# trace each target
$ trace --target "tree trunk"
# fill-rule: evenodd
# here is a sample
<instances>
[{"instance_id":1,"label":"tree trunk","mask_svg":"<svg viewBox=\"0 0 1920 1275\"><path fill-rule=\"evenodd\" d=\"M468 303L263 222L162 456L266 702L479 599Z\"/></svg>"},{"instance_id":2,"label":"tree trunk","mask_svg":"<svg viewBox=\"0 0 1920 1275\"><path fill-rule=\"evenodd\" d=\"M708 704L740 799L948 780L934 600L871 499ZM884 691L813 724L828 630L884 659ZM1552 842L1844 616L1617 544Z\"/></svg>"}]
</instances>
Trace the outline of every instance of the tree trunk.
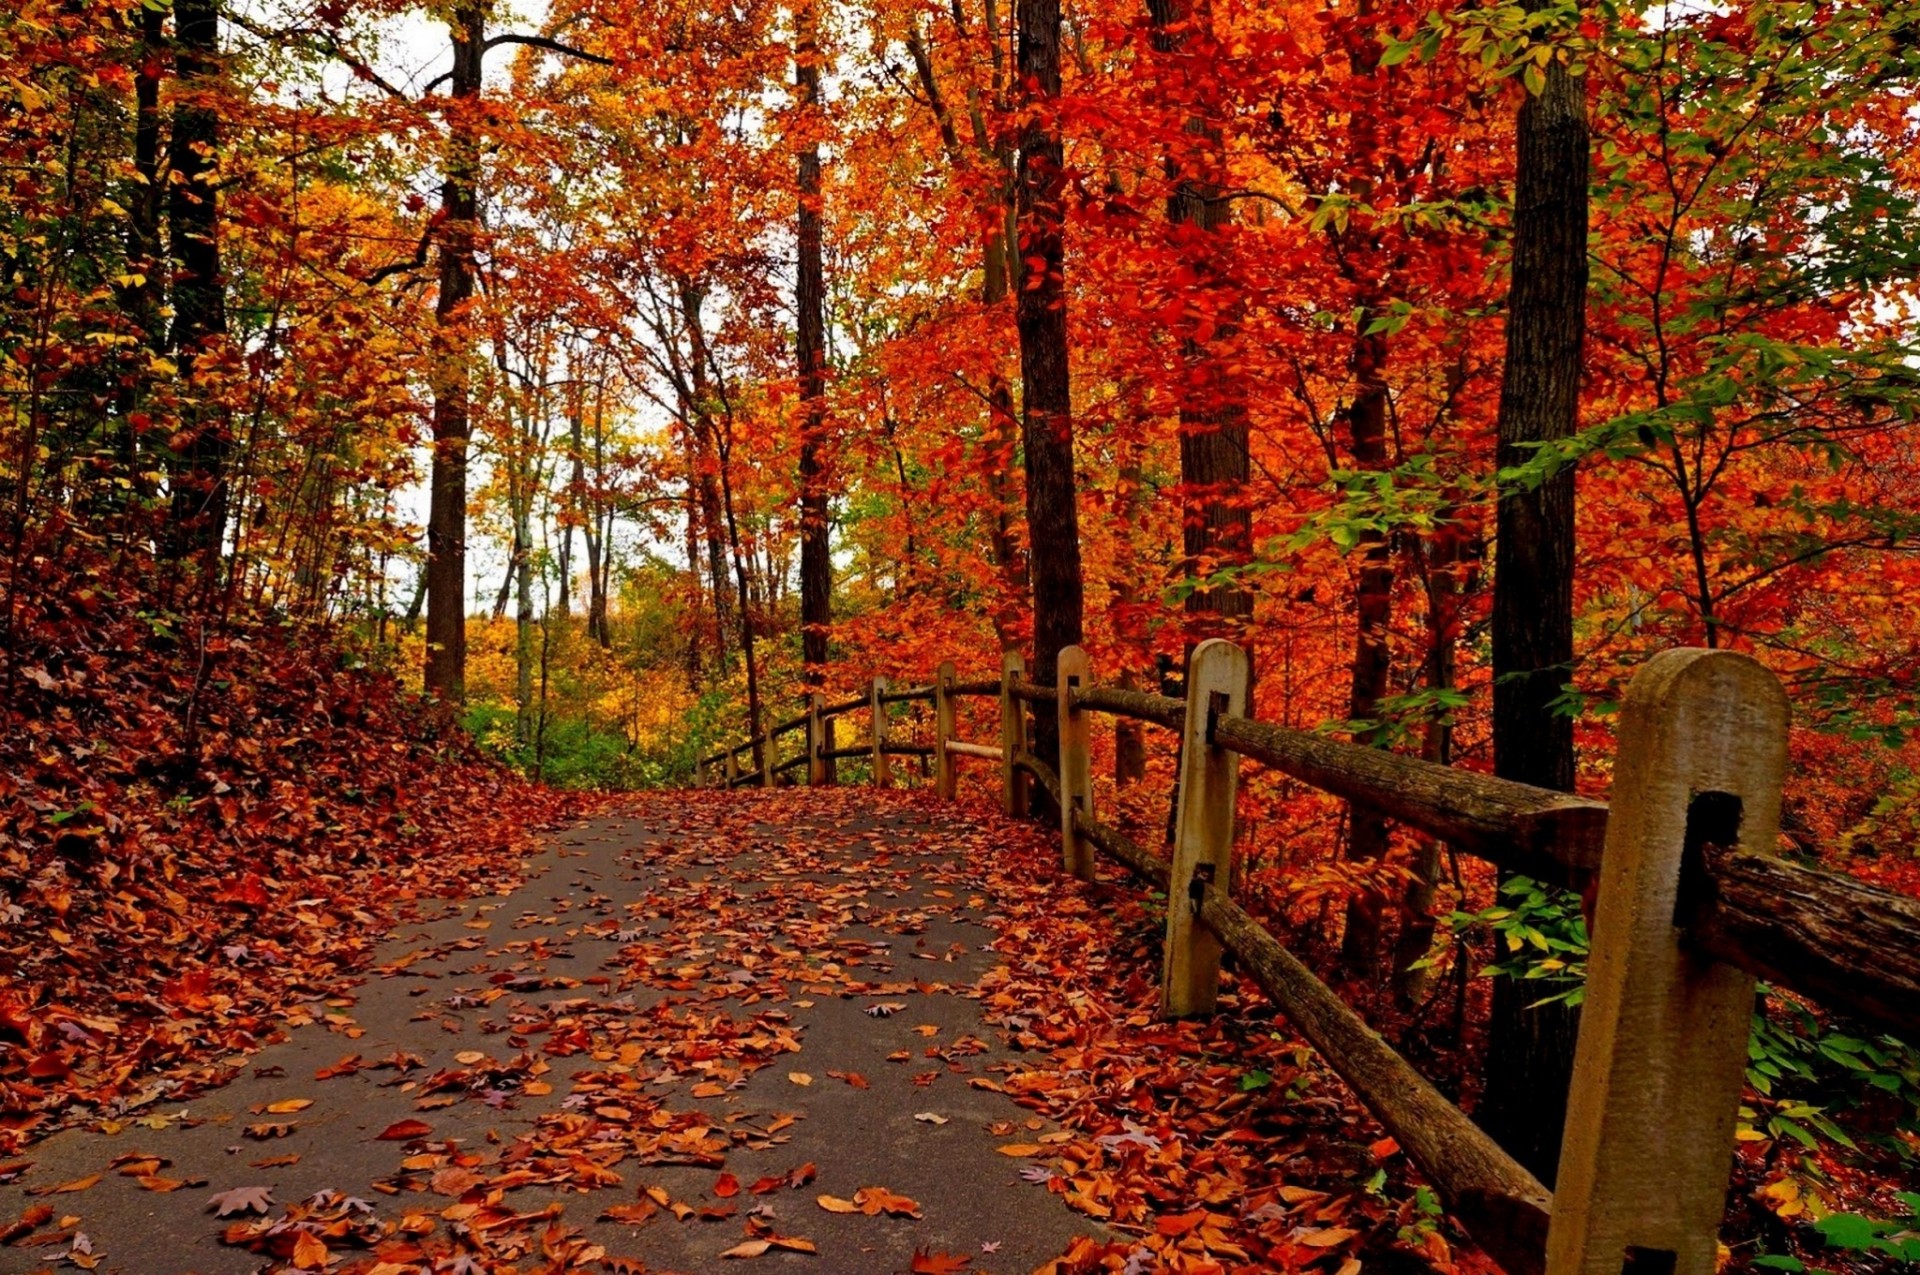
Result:
<instances>
[{"instance_id":1,"label":"tree trunk","mask_svg":"<svg viewBox=\"0 0 1920 1275\"><path fill-rule=\"evenodd\" d=\"M1379 530L1365 530L1359 534L1360 561L1355 588L1356 632L1350 675L1349 719L1378 723L1379 702L1389 689L1390 659L1389 632L1394 573L1388 537ZM1384 334L1364 334L1374 314L1363 306L1351 364L1356 383L1354 400L1348 411L1351 456L1357 469L1378 470L1387 468L1387 386L1385 378L1386 342ZM1376 892L1364 889L1349 900L1342 946L1342 964L1360 978L1374 977L1380 958L1380 898ZM1355 862L1378 862L1388 848L1387 820L1376 810L1358 802L1350 805L1348 858ZM1382 725L1355 731L1355 743L1376 744L1386 735Z\"/></svg>"},{"instance_id":2,"label":"tree trunk","mask_svg":"<svg viewBox=\"0 0 1920 1275\"><path fill-rule=\"evenodd\" d=\"M1585 80L1557 61L1547 64L1543 91L1522 103L1518 116L1512 274L1506 322L1506 357L1498 415L1498 465L1518 465L1534 456L1527 444L1569 436L1577 430L1587 282L1589 132ZM1573 721L1554 708L1572 668L1572 584L1574 553L1574 482L1569 468L1536 488L1503 492L1498 500L1492 628L1494 768L1498 776L1548 788L1572 790L1574 780ZM1551 1185L1555 1178L1578 1015L1558 1005L1529 1010L1533 989L1515 979L1497 979L1480 1122L1522 1163Z\"/></svg>"},{"instance_id":3,"label":"tree trunk","mask_svg":"<svg viewBox=\"0 0 1920 1275\"><path fill-rule=\"evenodd\" d=\"M470 432L470 348L462 329L464 307L473 295L473 259L477 212L478 146L471 119L481 88L485 11L476 4L461 4L448 20L453 52L445 181L442 190L438 253L439 277L435 314L432 429L433 436L428 531L428 602L425 689L448 704L463 703L466 645L465 625L466 477Z\"/></svg>"},{"instance_id":4,"label":"tree trunk","mask_svg":"<svg viewBox=\"0 0 1920 1275\"><path fill-rule=\"evenodd\" d=\"M1428 647L1424 684L1431 691L1453 689L1464 594L1470 593L1477 550L1477 533L1459 522L1460 511L1450 493L1437 514L1438 527L1424 543ZM1412 968L1431 948L1435 925L1432 913L1440 861L1440 842L1423 836L1401 902L1402 922L1394 951L1393 982L1396 998L1403 1009L1412 1010L1424 999L1430 980L1428 970ZM1440 765L1451 765L1452 727L1447 712L1436 705L1423 727L1422 759Z\"/></svg>"},{"instance_id":5,"label":"tree trunk","mask_svg":"<svg viewBox=\"0 0 1920 1275\"><path fill-rule=\"evenodd\" d=\"M1059 651L1082 640L1083 592L1074 471L1064 260L1064 150L1056 114L1061 87L1061 17L1059 0L1017 0L1017 77L1027 96L1019 159L1019 256L1024 262L1016 306L1024 395L1022 432L1027 464L1026 502L1034 609L1034 655L1031 677L1044 684L1055 680ZM1048 759L1058 750L1057 726L1050 713L1036 713L1035 754Z\"/></svg>"},{"instance_id":6,"label":"tree trunk","mask_svg":"<svg viewBox=\"0 0 1920 1275\"><path fill-rule=\"evenodd\" d=\"M160 97L165 51L165 9L141 5L137 10L140 38L135 48L134 180L125 199L129 210L127 237L128 270L141 280L122 289L121 305L137 330L138 339L130 365L122 372L123 387L118 397L118 423L113 442L115 463L133 495L144 500L153 494L140 461L140 432L131 417L145 405L152 357L166 344L163 314L166 264L162 233L162 211L165 188L160 169L161 120Z\"/></svg>"},{"instance_id":7,"label":"tree trunk","mask_svg":"<svg viewBox=\"0 0 1920 1275\"><path fill-rule=\"evenodd\" d=\"M821 204L821 161L818 143L810 134L821 122L820 72L815 9L809 1L796 14L797 33L795 74L802 129L807 135L798 156L797 288L797 356L802 417L799 464L801 549L800 558L803 685L808 692L824 691L831 621L832 570L826 480L822 453L826 444L824 293Z\"/></svg>"},{"instance_id":8,"label":"tree trunk","mask_svg":"<svg viewBox=\"0 0 1920 1275\"><path fill-rule=\"evenodd\" d=\"M172 472L172 523L168 543L175 558L202 556L210 568L216 562L225 531L229 493L226 470L231 446L230 420L223 406L209 400L207 388L196 383L203 359L226 339L227 319L218 227L216 172L219 131L219 108L194 96L211 92L219 77L218 9L213 0L178 0L174 7L177 69L182 98L175 106L169 150L168 214L174 270L172 347L179 361L183 406Z\"/></svg>"},{"instance_id":9,"label":"tree trunk","mask_svg":"<svg viewBox=\"0 0 1920 1275\"><path fill-rule=\"evenodd\" d=\"M1197 104L1182 125L1192 142L1163 160L1172 188L1167 201L1167 217L1179 262L1192 281L1185 285L1210 332L1202 338L1190 330L1181 333L1179 404L1184 574L1194 585L1185 599L1189 647L1211 636L1242 640L1252 611L1252 593L1242 586L1207 583L1217 569L1243 564L1251 558L1251 513L1244 499L1250 464L1245 380L1230 352L1238 336L1241 311L1238 294L1222 268L1222 231L1230 225L1224 145L1212 112L1217 94L1217 46L1213 32L1210 0L1149 0L1148 8L1170 96Z\"/></svg>"}]
</instances>

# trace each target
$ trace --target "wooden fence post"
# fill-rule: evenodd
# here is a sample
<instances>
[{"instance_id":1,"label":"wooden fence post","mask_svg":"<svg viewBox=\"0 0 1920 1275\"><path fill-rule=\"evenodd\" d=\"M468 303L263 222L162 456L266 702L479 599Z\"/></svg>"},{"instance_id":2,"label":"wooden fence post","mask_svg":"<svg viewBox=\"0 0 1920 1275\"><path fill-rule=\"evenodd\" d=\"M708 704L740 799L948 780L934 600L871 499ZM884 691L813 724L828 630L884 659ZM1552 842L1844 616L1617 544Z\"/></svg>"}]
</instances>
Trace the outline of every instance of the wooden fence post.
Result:
<instances>
[{"instance_id":1,"label":"wooden fence post","mask_svg":"<svg viewBox=\"0 0 1920 1275\"><path fill-rule=\"evenodd\" d=\"M769 789L775 787L775 775L774 768L777 757L777 740L769 729L763 737L759 751L760 763L760 786Z\"/></svg>"},{"instance_id":2,"label":"wooden fence post","mask_svg":"<svg viewBox=\"0 0 1920 1275\"><path fill-rule=\"evenodd\" d=\"M945 661L939 667L933 691L935 723L934 742L934 764L936 795L943 800L952 800L956 795L955 768L953 759L947 748L955 733L955 698L950 691L955 681L956 670L953 661Z\"/></svg>"},{"instance_id":3,"label":"wooden fence post","mask_svg":"<svg viewBox=\"0 0 1920 1275\"><path fill-rule=\"evenodd\" d=\"M1676 918L1688 915L1707 885L1702 847L1710 845L1758 855L1775 851L1786 753L1787 703L1775 677L1739 653L1693 649L1662 652L1635 674L1625 699L1568 1114L1548 1237L1548 1275L1620 1275L1624 1263L1670 1275L1710 1275L1714 1272L1753 1005L1754 977L1691 952Z\"/></svg>"},{"instance_id":4,"label":"wooden fence post","mask_svg":"<svg viewBox=\"0 0 1920 1275\"><path fill-rule=\"evenodd\" d=\"M1212 883L1225 890L1230 882L1239 756L1213 743L1213 722L1222 715L1246 716L1252 665L1245 650L1231 642L1213 638L1196 646L1188 666L1177 810L1163 958L1162 1014L1169 1017L1211 1014L1216 1006L1222 944L1197 917L1201 883Z\"/></svg>"},{"instance_id":5,"label":"wooden fence post","mask_svg":"<svg viewBox=\"0 0 1920 1275\"><path fill-rule=\"evenodd\" d=\"M1072 705L1071 693L1092 683L1092 666L1086 651L1077 645L1062 649L1057 659L1056 700L1059 745L1058 770L1064 870L1081 880L1095 880L1093 846L1080 834L1075 823L1075 811L1090 817L1094 814L1087 715Z\"/></svg>"},{"instance_id":6,"label":"wooden fence post","mask_svg":"<svg viewBox=\"0 0 1920 1275\"><path fill-rule=\"evenodd\" d=\"M1012 694L1011 686L1015 678L1024 678L1025 666L1023 656L1017 651L1003 652L1000 696L1002 793L1003 809L1009 816L1024 816L1028 811L1028 776L1014 764L1017 755L1027 750L1024 703Z\"/></svg>"},{"instance_id":7,"label":"wooden fence post","mask_svg":"<svg viewBox=\"0 0 1920 1275\"><path fill-rule=\"evenodd\" d=\"M807 771L809 787L822 786L826 781L826 760L823 755L825 744L824 721L820 712L825 702L824 695L816 690L808 695L807 702L806 725Z\"/></svg>"},{"instance_id":8,"label":"wooden fence post","mask_svg":"<svg viewBox=\"0 0 1920 1275\"><path fill-rule=\"evenodd\" d=\"M727 789L731 789L738 774L737 749L731 749L726 753L725 762L725 780Z\"/></svg>"},{"instance_id":9,"label":"wooden fence post","mask_svg":"<svg viewBox=\"0 0 1920 1275\"><path fill-rule=\"evenodd\" d=\"M884 677L875 677L872 682L871 701L872 781L876 787L890 787L890 759L886 752L888 720L883 698L886 692L887 682Z\"/></svg>"}]
</instances>

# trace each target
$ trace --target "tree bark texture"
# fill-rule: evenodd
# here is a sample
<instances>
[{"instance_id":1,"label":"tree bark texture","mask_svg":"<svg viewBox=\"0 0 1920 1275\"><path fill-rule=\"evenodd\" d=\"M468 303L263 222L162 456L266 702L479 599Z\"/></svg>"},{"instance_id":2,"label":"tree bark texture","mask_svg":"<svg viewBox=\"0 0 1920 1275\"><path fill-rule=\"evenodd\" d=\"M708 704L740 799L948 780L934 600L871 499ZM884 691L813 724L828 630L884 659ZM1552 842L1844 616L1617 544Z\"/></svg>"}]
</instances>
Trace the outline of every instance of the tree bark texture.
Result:
<instances>
[{"instance_id":1,"label":"tree bark texture","mask_svg":"<svg viewBox=\"0 0 1920 1275\"><path fill-rule=\"evenodd\" d=\"M827 427L820 149L811 132L820 126L821 84L815 13L810 2L797 13L796 81L802 130L807 134L798 155L797 287L797 355L802 418L799 462L801 611L804 687L808 692L824 690L831 621L832 572L827 484L824 460Z\"/></svg>"},{"instance_id":2,"label":"tree bark texture","mask_svg":"<svg viewBox=\"0 0 1920 1275\"><path fill-rule=\"evenodd\" d=\"M433 439L428 530L428 601L425 688L450 705L464 701L465 654L465 547L468 445L471 436L469 342L463 334L464 308L473 295L474 240L478 211L478 144L471 117L482 87L484 12L478 5L467 4L455 9L448 22L454 60L447 117L448 146L441 202L443 218L438 241L438 290L435 313L432 428Z\"/></svg>"},{"instance_id":3,"label":"tree bark texture","mask_svg":"<svg viewBox=\"0 0 1920 1275\"><path fill-rule=\"evenodd\" d=\"M1018 173L1019 256L1025 263L1015 306L1024 392L1022 435L1027 464L1026 504L1034 610L1034 652L1031 677L1045 685L1056 679L1059 651L1081 642L1084 605L1074 472L1064 260L1064 150L1055 113L1061 90L1061 14L1059 0L1017 0L1017 66L1019 82L1026 87ZM1035 716L1034 752L1044 760L1058 749L1057 724L1043 711Z\"/></svg>"},{"instance_id":4,"label":"tree bark texture","mask_svg":"<svg viewBox=\"0 0 1920 1275\"><path fill-rule=\"evenodd\" d=\"M230 422L224 407L206 400L204 387L195 383L204 361L227 337L225 285L218 239L217 158L220 131L218 107L202 98L213 89L219 75L218 9L213 0L179 0L174 7L177 78L182 98L175 104L169 148L168 214L173 275L173 322L170 344L178 359L185 400L172 470L170 547L175 557L216 557L225 534L229 495L226 469L231 448Z\"/></svg>"},{"instance_id":5,"label":"tree bark texture","mask_svg":"<svg viewBox=\"0 0 1920 1275\"><path fill-rule=\"evenodd\" d=\"M1587 282L1589 136L1585 80L1552 61L1541 93L1529 96L1519 109L1513 225L1514 250L1506 327L1506 357L1498 415L1498 465L1510 467L1532 458L1531 443L1567 437L1577 429ZM1503 492L1498 500L1492 628L1494 765L1497 775L1542 787L1571 790L1574 779L1573 721L1553 707L1571 673L1574 485L1570 468L1535 488ZM1550 1184L1556 1171L1578 1015L1559 1006L1530 1010L1533 990L1515 979L1496 980L1482 1121L1510 1152Z\"/></svg>"}]
</instances>

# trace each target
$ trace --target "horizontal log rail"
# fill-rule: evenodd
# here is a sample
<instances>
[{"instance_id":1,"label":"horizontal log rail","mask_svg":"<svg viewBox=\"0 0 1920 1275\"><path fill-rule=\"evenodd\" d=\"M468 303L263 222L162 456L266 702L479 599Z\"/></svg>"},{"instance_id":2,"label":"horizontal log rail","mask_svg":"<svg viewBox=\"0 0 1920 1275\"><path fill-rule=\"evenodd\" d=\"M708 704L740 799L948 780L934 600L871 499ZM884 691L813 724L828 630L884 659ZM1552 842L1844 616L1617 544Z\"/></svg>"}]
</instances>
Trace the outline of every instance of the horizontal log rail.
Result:
<instances>
[{"instance_id":1,"label":"horizontal log rail","mask_svg":"<svg viewBox=\"0 0 1920 1275\"><path fill-rule=\"evenodd\" d=\"M958 682L947 688L947 694L961 696L999 696L1002 691L1002 685L999 679L983 679L974 681Z\"/></svg>"},{"instance_id":2,"label":"horizontal log rail","mask_svg":"<svg viewBox=\"0 0 1920 1275\"><path fill-rule=\"evenodd\" d=\"M1014 761L1015 767L1031 776L1052 799L1057 806L1060 799L1060 787L1057 775L1052 767L1032 753L1022 752L1016 754Z\"/></svg>"},{"instance_id":3,"label":"horizontal log rail","mask_svg":"<svg viewBox=\"0 0 1920 1275\"><path fill-rule=\"evenodd\" d=\"M1075 809L1073 817L1077 830L1094 844L1130 868L1148 882L1165 891L1169 883L1172 869L1168 861L1137 843L1120 830L1101 822L1082 810Z\"/></svg>"},{"instance_id":4,"label":"horizontal log rail","mask_svg":"<svg viewBox=\"0 0 1920 1275\"><path fill-rule=\"evenodd\" d=\"M1553 1195L1426 1080L1252 916L1213 885L1203 885L1197 916L1228 950L1234 953L1276 1006L1366 1106L1434 1186L1444 1204L1483 1249L1513 1275L1537 1275L1545 1269L1546 1242Z\"/></svg>"},{"instance_id":5,"label":"horizontal log rail","mask_svg":"<svg viewBox=\"0 0 1920 1275\"><path fill-rule=\"evenodd\" d=\"M1002 751L1000 747L983 745L954 740L949 740L945 747L948 754L998 761L1002 759Z\"/></svg>"},{"instance_id":6,"label":"horizontal log rail","mask_svg":"<svg viewBox=\"0 0 1920 1275\"><path fill-rule=\"evenodd\" d=\"M893 704L930 701L933 695L933 687L924 687L895 692L886 692L880 697L883 704Z\"/></svg>"},{"instance_id":7,"label":"horizontal log rail","mask_svg":"<svg viewBox=\"0 0 1920 1275\"><path fill-rule=\"evenodd\" d=\"M1055 687L1036 684L1023 678L1012 679L1009 683L1008 690L1013 697L1027 702L1052 707L1056 699Z\"/></svg>"},{"instance_id":8,"label":"horizontal log rail","mask_svg":"<svg viewBox=\"0 0 1920 1275\"><path fill-rule=\"evenodd\" d=\"M1073 707L1156 724L1175 730L1182 730L1186 711L1184 699L1123 689L1096 686L1073 690L1070 696Z\"/></svg>"},{"instance_id":9,"label":"horizontal log rail","mask_svg":"<svg viewBox=\"0 0 1920 1275\"><path fill-rule=\"evenodd\" d=\"M1606 829L1607 805L1583 798L1235 716L1219 716L1212 721L1212 738L1222 747L1261 762L1321 790L1372 807L1461 850L1557 884L1578 884L1598 866Z\"/></svg>"},{"instance_id":10,"label":"horizontal log rail","mask_svg":"<svg viewBox=\"0 0 1920 1275\"><path fill-rule=\"evenodd\" d=\"M1784 986L1894 1034L1911 1037L1920 1023L1920 952L1915 951L1920 933L1920 900L1878 889L1855 879L1732 848L1708 845L1702 848L1706 871L1701 893L1686 916L1686 941L1698 952Z\"/></svg>"},{"instance_id":11,"label":"horizontal log rail","mask_svg":"<svg viewBox=\"0 0 1920 1275\"><path fill-rule=\"evenodd\" d=\"M887 744L882 747L880 751L887 755L930 757L935 753L931 745Z\"/></svg>"}]
</instances>

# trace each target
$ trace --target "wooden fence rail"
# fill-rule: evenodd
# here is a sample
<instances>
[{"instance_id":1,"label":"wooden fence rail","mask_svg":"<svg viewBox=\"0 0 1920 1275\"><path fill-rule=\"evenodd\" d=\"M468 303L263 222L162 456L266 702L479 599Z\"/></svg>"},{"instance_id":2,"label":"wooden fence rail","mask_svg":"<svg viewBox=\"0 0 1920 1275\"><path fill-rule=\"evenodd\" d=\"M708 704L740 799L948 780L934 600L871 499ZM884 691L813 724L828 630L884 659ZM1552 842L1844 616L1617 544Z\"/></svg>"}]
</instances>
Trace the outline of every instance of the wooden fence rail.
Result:
<instances>
[{"instance_id":1,"label":"wooden fence rail","mask_svg":"<svg viewBox=\"0 0 1920 1275\"><path fill-rule=\"evenodd\" d=\"M1183 699L1097 685L1085 651L1062 651L1057 685L1031 683L1018 654L1004 655L1000 679L959 681L947 662L930 687L895 692L877 678L867 694L830 706L815 695L805 715L701 761L702 782L771 785L777 774L805 766L810 783L832 782L831 760L870 757L874 783L889 784L892 756L930 756L937 794L952 798L960 758L997 762L1004 810L1024 815L1036 784L1059 819L1064 871L1091 879L1097 849L1168 894L1161 1011L1168 1017L1214 1012L1222 953L1228 950L1422 1170L1452 1214L1511 1275L1617 1275L1625 1269L1712 1275L1740 1093L1756 975L1896 1034L1920 1030L1920 902L1775 858L1787 728L1786 700L1773 676L1745 655L1685 649L1659 654L1632 679L1623 711L1611 804L1522 785L1251 719L1247 655L1233 644L1210 640L1193 651ZM1236 787L1244 757L1508 868L1572 886L1597 885L1588 976L1556 1193L1551 1193L1418 1073L1230 894ZM1169 860L1098 819L1088 759L1091 714L1129 718L1181 732L1178 798ZM994 745L957 739L957 698L998 695L1001 737ZM931 744L893 743L888 707L915 701L932 705ZM1046 759L1030 752L1028 714L1054 714L1059 753ZM860 711L870 715L868 743L836 748L833 720ZM806 751L776 761L777 737L805 726ZM739 770L743 750L760 759L756 773Z\"/></svg>"}]
</instances>

